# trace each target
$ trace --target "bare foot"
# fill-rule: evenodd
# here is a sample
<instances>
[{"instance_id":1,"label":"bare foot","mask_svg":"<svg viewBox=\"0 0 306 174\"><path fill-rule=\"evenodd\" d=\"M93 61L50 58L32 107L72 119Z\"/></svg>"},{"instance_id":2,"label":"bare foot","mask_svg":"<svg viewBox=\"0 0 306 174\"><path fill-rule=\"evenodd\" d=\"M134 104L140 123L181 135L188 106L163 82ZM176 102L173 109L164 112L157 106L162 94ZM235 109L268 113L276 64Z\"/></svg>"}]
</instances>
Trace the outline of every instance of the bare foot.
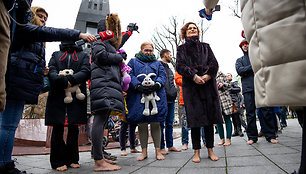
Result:
<instances>
[{"instance_id":1,"label":"bare foot","mask_svg":"<svg viewBox=\"0 0 306 174\"><path fill-rule=\"evenodd\" d=\"M225 142L224 138L223 140L222 138L221 141L217 144L219 145L223 145Z\"/></svg>"},{"instance_id":2,"label":"bare foot","mask_svg":"<svg viewBox=\"0 0 306 174\"><path fill-rule=\"evenodd\" d=\"M117 164L119 162L115 161L109 160L105 158L104 157L105 162L109 163L110 164Z\"/></svg>"},{"instance_id":3,"label":"bare foot","mask_svg":"<svg viewBox=\"0 0 306 174\"><path fill-rule=\"evenodd\" d=\"M226 146L230 146L231 144L231 139L227 139L226 141L227 142L222 145Z\"/></svg>"},{"instance_id":4,"label":"bare foot","mask_svg":"<svg viewBox=\"0 0 306 174\"><path fill-rule=\"evenodd\" d=\"M194 150L194 156L192 160L192 161L196 163L200 163L200 150L198 149L196 150Z\"/></svg>"},{"instance_id":5,"label":"bare foot","mask_svg":"<svg viewBox=\"0 0 306 174\"><path fill-rule=\"evenodd\" d=\"M155 149L156 153L156 159L159 160L164 160L165 158L162 153L161 150L162 149L157 148Z\"/></svg>"},{"instance_id":6,"label":"bare foot","mask_svg":"<svg viewBox=\"0 0 306 174\"><path fill-rule=\"evenodd\" d=\"M165 149L161 149L160 151L162 155L167 155L168 153Z\"/></svg>"},{"instance_id":7,"label":"bare foot","mask_svg":"<svg viewBox=\"0 0 306 174\"><path fill-rule=\"evenodd\" d=\"M121 156L127 156L127 154L126 150L122 150L121 152Z\"/></svg>"},{"instance_id":8,"label":"bare foot","mask_svg":"<svg viewBox=\"0 0 306 174\"><path fill-rule=\"evenodd\" d=\"M218 158L213 151L213 149L212 148L208 148L208 158L209 158L213 161L218 161L219 160L219 156Z\"/></svg>"},{"instance_id":9,"label":"bare foot","mask_svg":"<svg viewBox=\"0 0 306 174\"><path fill-rule=\"evenodd\" d=\"M278 142L278 140L274 139L272 139L269 141L273 144L277 144Z\"/></svg>"},{"instance_id":10,"label":"bare foot","mask_svg":"<svg viewBox=\"0 0 306 174\"><path fill-rule=\"evenodd\" d=\"M142 161L147 158L147 155L141 154L141 155L137 157L137 161Z\"/></svg>"},{"instance_id":11,"label":"bare foot","mask_svg":"<svg viewBox=\"0 0 306 174\"><path fill-rule=\"evenodd\" d=\"M80 165L79 164L71 163L70 166L72 168L80 168Z\"/></svg>"},{"instance_id":12,"label":"bare foot","mask_svg":"<svg viewBox=\"0 0 306 174\"><path fill-rule=\"evenodd\" d=\"M94 171L114 171L119 170L122 168L120 167L119 166L110 164L103 159L101 160L95 160Z\"/></svg>"},{"instance_id":13,"label":"bare foot","mask_svg":"<svg viewBox=\"0 0 306 174\"><path fill-rule=\"evenodd\" d=\"M66 171L68 169L66 165L62 165L64 166L58 167L55 169L58 171Z\"/></svg>"},{"instance_id":14,"label":"bare foot","mask_svg":"<svg viewBox=\"0 0 306 174\"><path fill-rule=\"evenodd\" d=\"M176 148L172 146L173 147L168 148L168 151L179 152L181 152L181 150Z\"/></svg>"},{"instance_id":15,"label":"bare foot","mask_svg":"<svg viewBox=\"0 0 306 174\"><path fill-rule=\"evenodd\" d=\"M141 153L141 151L140 151L135 148L136 149L131 149L130 152L133 153Z\"/></svg>"},{"instance_id":16,"label":"bare foot","mask_svg":"<svg viewBox=\"0 0 306 174\"><path fill-rule=\"evenodd\" d=\"M246 142L248 145L253 145L251 144L257 143L253 140L250 140Z\"/></svg>"},{"instance_id":17,"label":"bare foot","mask_svg":"<svg viewBox=\"0 0 306 174\"><path fill-rule=\"evenodd\" d=\"M182 147L182 150L187 150L188 148L188 144L184 144Z\"/></svg>"}]
</instances>

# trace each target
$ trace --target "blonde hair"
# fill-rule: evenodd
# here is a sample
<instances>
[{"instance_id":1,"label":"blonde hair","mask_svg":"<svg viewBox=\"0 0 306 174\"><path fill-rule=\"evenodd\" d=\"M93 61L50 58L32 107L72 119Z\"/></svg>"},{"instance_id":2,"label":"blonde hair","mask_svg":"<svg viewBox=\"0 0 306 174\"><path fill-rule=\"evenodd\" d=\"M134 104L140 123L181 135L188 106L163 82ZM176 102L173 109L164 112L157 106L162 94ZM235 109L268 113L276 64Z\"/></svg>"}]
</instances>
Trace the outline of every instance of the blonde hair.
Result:
<instances>
[{"instance_id":1,"label":"blonde hair","mask_svg":"<svg viewBox=\"0 0 306 174\"><path fill-rule=\"evenodd\" d=\"M141 51L145 46L150 45L154 50L154 48L153 44L148 42L144 42L143 44L142 42L140 49L141 47Z\"/></svg>"}]
</instances>

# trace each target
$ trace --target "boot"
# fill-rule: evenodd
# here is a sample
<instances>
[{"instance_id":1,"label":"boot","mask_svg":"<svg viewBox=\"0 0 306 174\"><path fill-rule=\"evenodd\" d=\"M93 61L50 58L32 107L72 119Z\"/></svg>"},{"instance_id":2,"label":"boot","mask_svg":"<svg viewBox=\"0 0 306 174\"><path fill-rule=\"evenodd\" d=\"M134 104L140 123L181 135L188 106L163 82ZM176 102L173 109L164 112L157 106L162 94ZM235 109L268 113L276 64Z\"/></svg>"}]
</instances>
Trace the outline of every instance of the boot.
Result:
<instances>
[{"instance_id":1,"label":"boot","mask_svg":"<svg viewBox=\"0 0 306 174\"><path fill-rule=\"evenodd\" d=\"M26 174L26 171L21 171L16 168L15 167L14 161L10 162L2 166L0 166L0 173L3 174L1 173L6 174Z\"/></svg>"}]
</instances>

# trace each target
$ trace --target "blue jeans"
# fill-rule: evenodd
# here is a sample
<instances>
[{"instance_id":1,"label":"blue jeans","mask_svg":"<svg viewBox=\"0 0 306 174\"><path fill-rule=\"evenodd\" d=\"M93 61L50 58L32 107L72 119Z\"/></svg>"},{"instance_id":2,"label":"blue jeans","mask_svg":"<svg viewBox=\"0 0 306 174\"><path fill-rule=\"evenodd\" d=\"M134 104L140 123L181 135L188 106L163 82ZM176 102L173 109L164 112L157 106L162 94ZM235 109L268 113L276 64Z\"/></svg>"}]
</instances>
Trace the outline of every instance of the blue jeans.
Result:
<instances>
[{"instance_id":1,"label":"blue jeans","mask_svg":"<svg viewBox=\"0 0 306 174\"><path fill-rule=\"evenodd\" d=\"M185 106L182 105L182 117L183 115L182 124L182 145L190 143L189 142L189 135L188 131L191 129L187 127L187 117L186 113ZM201 132L202 140L204 144L206 143L205 138L204 127L201 127Z\"/></svg>"},{"instance_id":2,"label":"blue jeans","mask_svg":"<svg viewBox=\"0 0 306 174\"><path fill-rule=\"evenodd\" d=\"M4 112L0 113L0 166L1 166L12 161L11 157L14 144L15 132L22 116L23 111L24 107L25 101L7 99L6 104L6 106Z\"/></svg>"},{"instance_id":3,"label":"blue jeans","mask_svg":"<svg viewBox=\"0 0 306 174\"><path fill-rule=\"evenodd\" d=\"M175 103L168 103L168 112L165 119L165 122L160 122L161 132L161 144L160 148L163 149L165 148L165 139L166 141L167 148L169 148L173 146L173 125L174 115ZM164 128L165 130L165 137L164 134Z\"/></svg>"}]
</instances>

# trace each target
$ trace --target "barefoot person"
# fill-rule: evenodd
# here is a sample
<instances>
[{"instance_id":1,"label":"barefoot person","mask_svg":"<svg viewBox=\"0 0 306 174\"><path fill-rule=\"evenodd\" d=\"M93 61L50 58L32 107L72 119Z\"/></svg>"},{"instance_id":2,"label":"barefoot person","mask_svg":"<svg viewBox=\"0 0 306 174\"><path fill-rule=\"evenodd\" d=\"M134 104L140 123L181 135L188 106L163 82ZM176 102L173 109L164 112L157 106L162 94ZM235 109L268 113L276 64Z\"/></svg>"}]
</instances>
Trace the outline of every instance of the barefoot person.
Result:
<instances>
[{"instance_id":1,"label":"barefoot person","mask_svg":"<svg viewBox=\"0 0 306 174\"><path fill-rule=\"evenodd\" d=\"M181 29L181 38L186 42L177 48L177 56L176 69L178 73L182 75L183 79L183 90L184 102L186 110L188 128L189 126L191 129L191 133L192 143L195 155L192 161L195 162L200 162L200 153L201 145L200 140L201 134L200 127L204 126L205 133L206 145L208 152L208 156L211 160L216 161L219 159L213 151L214 143L214 129L213 125L223 122L221 114L219 98L215 77L218 71L218 63L208 43L199 42L199 30L196 24L192 22L187 22Z\"/></svg>"},{"instance_id":2,"label":"barefoot person","mask_svg":"<svg viewBox=\"0 0 306 174\"><path fill-rule=\"evenodd\" d=\"M127 107L129 112L127 115L127 120L132 124L138 124L139 137L141 145L142 151L141 155L136 160L141 161L147 158L148 132L148 124L150 124L150 129L154 144L156 154L156 158L163 161L164 157L161 153L160 149L161 139L161 135L160 122L163 122L167 113L167 100L165 91L164 86L167 78L165 70L161 62L157 60L154 54L153 55L154 48L152 43L145 42L141 44L141 51L137 53L135 57L130 60L128 64L132 69L130 73L131 79L130 87L127 93ZM157 112L154 113L152 109L151 103L149 103L149 111L148 116L144 115L145 104L141 102L143 93L145 95L155 92L160 99L161 100L156 101L157 108ZM147 74L154 73L151 77L151 79L155 82L155 86L142 86L141 82L142 82L145 76L136 77L141 74Z\"/></svg>"}]
</instances>

